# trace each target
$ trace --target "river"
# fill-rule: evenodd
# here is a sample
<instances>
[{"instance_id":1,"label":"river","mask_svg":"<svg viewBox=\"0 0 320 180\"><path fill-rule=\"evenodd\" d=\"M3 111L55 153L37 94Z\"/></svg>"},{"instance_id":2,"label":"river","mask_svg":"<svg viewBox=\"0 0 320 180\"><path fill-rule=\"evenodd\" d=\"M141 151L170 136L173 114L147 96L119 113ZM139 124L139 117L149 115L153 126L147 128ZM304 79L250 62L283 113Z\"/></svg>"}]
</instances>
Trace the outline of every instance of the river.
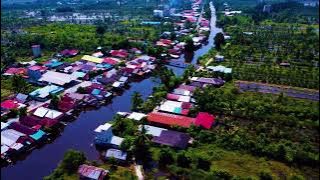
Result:
<instances>
[{"instance_id":1,"label":"river","mask_svg":"<svg viewBox=\"0 0 320 180\"><path fill-rule=\"evenodd\" d=\"M136 91L140 92L144 98L148 97L152 93L152 89L160 83L158 79L150 77L139 82L134 82L130 84L130 89L125 90L123 94L112 99L112 102L98 109L84 112L81 112L75 121L68 124L64 129L60 136L51 143L44 146L42 148L33 150L24 160L16 162L16 164L1 168L1 180L40 180L45 176L49 175L56 167L60 160L62 160L64 153L69 149L75 149L84 152L87 158L91 160L98 160L98 153L92 144L94 139L94 135L93 130L98 126L113 118L113 117L117 111L130 111L131 101L131 95ZM213 39L216 33L223 31L215 26L216 19L215 10L211 3L212 16L211 14L211 30L208 44L204 45L194 53L189 62L195 64L198 57L208 52L213 45ZM171 69L178 75L182 74L185 69L173 67L168 67ZM184 54L178 60L184 63Z\"/></svg>"}]
</instances>

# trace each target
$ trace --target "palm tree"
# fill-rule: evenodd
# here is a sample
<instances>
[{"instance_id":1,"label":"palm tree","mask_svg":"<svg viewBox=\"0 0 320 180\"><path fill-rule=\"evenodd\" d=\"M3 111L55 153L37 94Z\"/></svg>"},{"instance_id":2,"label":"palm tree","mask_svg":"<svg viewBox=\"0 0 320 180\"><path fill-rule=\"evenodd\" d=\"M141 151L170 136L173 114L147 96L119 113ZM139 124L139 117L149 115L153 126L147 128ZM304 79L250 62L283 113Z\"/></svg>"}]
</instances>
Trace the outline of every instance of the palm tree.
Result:
<instances>
[{"instance_id":1,"label":"palm tree","mask_svg":"<svg viewBox=\"0 0 320 180\"><path fill-rule=\"evenodd\" d=\"M135 91L132 96L132 105L131 110L135 111L138 110L141 105L142 105L143 101L143 100L140 93Z\"/></svg>"}]
</instances>

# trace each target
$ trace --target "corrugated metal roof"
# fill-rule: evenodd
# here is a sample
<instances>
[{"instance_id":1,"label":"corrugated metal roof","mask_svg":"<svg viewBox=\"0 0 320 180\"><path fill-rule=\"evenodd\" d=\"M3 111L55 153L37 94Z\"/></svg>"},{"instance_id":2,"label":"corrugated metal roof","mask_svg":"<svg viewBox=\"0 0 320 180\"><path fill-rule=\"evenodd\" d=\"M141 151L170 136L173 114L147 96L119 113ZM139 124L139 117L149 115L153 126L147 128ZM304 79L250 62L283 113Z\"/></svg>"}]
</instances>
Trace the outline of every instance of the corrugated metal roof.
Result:
<instances>
[{"instance_id":1,"label":"corrugated metal roof","mask_svg":"<svg viewBox=\"0 0 320 180\"><path fill-rule=\"evenodd\" d=\"M85 55L80 59L95 63L102 63L103 61L103 59L91 56L87 55Z\"/></svg>"},{"instance_id":2,"label":"corrugated metal roof","mask_svg":"<svg viewBox=\"0 0 320 180\"><path fill-rule=\"evenodd\" d=\"M108 149L105 155L107 158L113 157L117 159L126 160L127 156L127 153L123 151L116 149Z\"/></svg>"},{"instance_id":3,"label":"corrugated metal roof","mask_svg":"<svg viewBox=\"0 0 320 180\"><path fill-rule=\"evenodd\" d=\"M47 71L46 73L42 75L42 76L39 80L39 81L43 81L59 85L63 85L77 79L78 78L72 75L58 72L51 71Z\"/></svg>"},{"instance_id":4,"label":"corrugated metal roof","mask_svg":"<svg viewBox=\"0 0 320 180\"><path fill-rule=\"evenodd\" d=\"M133 120L139 121L143 118L146 117L146 114L134 112L133 112L126 118L130 119L134 119Z\"/></svg>"},{"instance_id":5,"label":"corrugated metal roof","mask_svg":"<svg viewBox=\"0 0 320 180\"><path fill-rule=\"evenodd\" d=\"M160 135L162 131L166 131L168 129L162 128L161 128L153 126L148 125L144 125L145 131L146 129L146 134L148 134L154 136L160 136ZM142 129L142 125L140 125L139 128L140 132Z\"/></svg>"},{"instance_id":6,"label":"corrugated metal roof","mask_svg":"<svg viewBox=\"0 0 320 180\"><path fill-rule=\"evenodd\" d=\"M169 125L175 125L188 128L188 126L189 128L194 121L194 118L187 117L185 116L175 115L166 113L156 112L150 112L147 117L148 121L162 124Z\"/></svg>"}]
</instances>

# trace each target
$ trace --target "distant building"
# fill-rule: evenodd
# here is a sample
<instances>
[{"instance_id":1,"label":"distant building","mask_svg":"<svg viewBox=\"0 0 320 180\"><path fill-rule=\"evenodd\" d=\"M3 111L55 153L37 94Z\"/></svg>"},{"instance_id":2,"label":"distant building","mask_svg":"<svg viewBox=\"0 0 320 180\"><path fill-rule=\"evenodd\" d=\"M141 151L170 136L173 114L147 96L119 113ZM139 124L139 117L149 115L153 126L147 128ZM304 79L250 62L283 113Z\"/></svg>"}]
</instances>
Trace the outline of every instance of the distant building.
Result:
<instances>
[{"instance_id":1,"label":"distant building","mask_svg":"<svg viewBox=\"0 0 320 180\"><path fill-rule=\"evenodd\" d=\"M271 5L264 5L263 10L263 12L268 13L272 12L271 11Z\"/></svg>"},{"instance_id":2,"label":"distant building","mask_svg":"<svg viewBox=\"0 0 320 180\"><path fill-rule=\"evenodd\" d=\"M33 45L32 48L33 56L36 57L40 57L41 56L41 52L40 45Z\"/></svg>"},{"instance_id":3,"label":"distant building","mask_svg":"<svg viewBox=\"0 0 320 180\"><path fill-rule=\"evenodd\" d=\"M163 10L154 10L153 13L154 17L161 17L161 19L164 15L164 14Z\"/></svg>"}]
</instances>

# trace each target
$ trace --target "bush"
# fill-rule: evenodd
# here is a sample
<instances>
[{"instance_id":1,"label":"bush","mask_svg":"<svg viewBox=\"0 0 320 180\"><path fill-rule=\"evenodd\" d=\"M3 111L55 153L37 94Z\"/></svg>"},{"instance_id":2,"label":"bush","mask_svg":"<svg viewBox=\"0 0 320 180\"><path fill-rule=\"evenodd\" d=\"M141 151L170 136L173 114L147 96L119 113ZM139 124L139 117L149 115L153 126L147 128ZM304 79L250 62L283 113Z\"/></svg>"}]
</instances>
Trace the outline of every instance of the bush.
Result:
<instances>
[{"instance_id":1,"label":"bush","mask_svg":"<svg viewBox=\"0 0 320 180\"><path fill-rule=\"evenodd\" d=\"M64 171L69 174L76 172L80 165L84 164L86 160L86 158L83 152L72 150L68 150L65 154L63 159L60 165L60 168Z\"/></svg>"},{"instance_id":2,"label":"bush","mask_svg":"<svg viewBox=\"0 0 320 180\"><path fill-rule=\"evenodd\" d=\"M228 172L223 170L216 170L214 171L208 175L209 179L219 179L228 180L232 179L233 176Z\"/></svg>"},{"instance_id":3,"label":"bush","mask_svg":"<svg viewBox=\"0 0 320 180\"><path fill-rule=\"evenodd\" d=\"M211 162L200 157L199 159L198 157L197 168L198 168L208 171L210 169L211 163Z\"/></svg>"},{"instance_id":4,"label":"bush","mask_svg":"<svg viewBox=\"0 0 320 180\"><path fill-rule=\"evenodd\" d=\"M261 171L258 176L260 176L258 177L262 180L272 180L273 178L271 172L265 171Z\"/></svg>"},{"instance_id":5,"label":"bush","mask_svg":"<svg viewBox=\"0 0 320 180\"><path fill-rule=\"evenodd\" d=\"M191 160L187 157L186 156L184 152L183 152L179 154L178 153L177 161L177 165L181 167L187 168L190 167Z\"/></svg>"},{"instance_id":6,"label":"bush","mask_svg":"<svg viewBox=\"0 0 320 180\"><path fill-rule=\"evenodd\" d=\"M161 166L165 167L166 165L171 164L175 161L174 160L172 152L169 148L164 148L166 149L161 149L159 158L159 162L160 166Z\"/></svg>"}]
</instances>

